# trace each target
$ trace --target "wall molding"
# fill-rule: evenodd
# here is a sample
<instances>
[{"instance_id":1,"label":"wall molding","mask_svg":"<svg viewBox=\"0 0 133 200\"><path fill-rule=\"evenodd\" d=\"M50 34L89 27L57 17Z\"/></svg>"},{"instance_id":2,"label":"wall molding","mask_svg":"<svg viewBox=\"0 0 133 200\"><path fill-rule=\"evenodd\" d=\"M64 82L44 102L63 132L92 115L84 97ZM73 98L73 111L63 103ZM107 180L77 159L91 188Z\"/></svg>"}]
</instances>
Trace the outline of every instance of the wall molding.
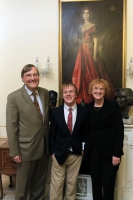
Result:
<instances>
[{"instance_id":1,"label":"wall molding","mask_svg":"<svg viewBox=\"0 0 133 200\"><path fill-rule=\"evenodd\" d=\"M7 137L0 137L0 145L1 145L5 142L7 141Z\"/></svg>"}]
</instances>

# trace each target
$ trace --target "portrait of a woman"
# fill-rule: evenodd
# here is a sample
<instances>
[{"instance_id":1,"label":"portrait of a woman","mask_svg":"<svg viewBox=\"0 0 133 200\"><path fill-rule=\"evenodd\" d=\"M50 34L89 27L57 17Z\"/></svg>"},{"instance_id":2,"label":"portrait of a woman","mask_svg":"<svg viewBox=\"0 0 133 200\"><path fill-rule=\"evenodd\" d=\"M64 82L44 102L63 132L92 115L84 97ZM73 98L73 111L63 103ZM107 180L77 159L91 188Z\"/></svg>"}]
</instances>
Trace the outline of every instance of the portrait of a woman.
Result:
<instances>
[{"instance_id":1,"label":"portrait of a woman","mask_svg":"<svg viewBox=\"0 0 133 200\"><path fill-rule=\"evenodd\" d=\"M85 103L89 103L93 100L92 96L88 94L87 89L88 91L88 86L93 79L98 78L102 78L108 81L111 89L110 99L114 100L114 96L115 90L113 85L108 75L105 70L101 61L98 54L98 34L97 27L95 24L91 22L92 17L92 13L90 8L89 6L85 6L82 10L81 15L83 22L79 27L77 32L78 32L79 43L79 47L76 58L74 68L72 75L72 80L73 84L75 84L78 89L77 103L80 103L84 98Z\"/></svg>"}]
</instances>

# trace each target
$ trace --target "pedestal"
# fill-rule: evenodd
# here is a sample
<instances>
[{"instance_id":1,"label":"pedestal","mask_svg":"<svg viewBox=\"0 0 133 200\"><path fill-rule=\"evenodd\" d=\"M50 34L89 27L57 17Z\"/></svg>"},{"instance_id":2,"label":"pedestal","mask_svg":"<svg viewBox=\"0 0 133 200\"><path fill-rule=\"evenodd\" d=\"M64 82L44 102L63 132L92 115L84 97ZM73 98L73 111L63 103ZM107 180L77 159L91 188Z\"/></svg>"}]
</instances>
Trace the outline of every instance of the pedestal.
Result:
<instances>
[{"instance_id":1,"label":"pedestal","mask_svg":"<svg viewBox=\"0 0 133 200\"><path fill-rule=\"evenodd\" d=\"M133 125L125 125L124 128L124 149L123 147L124 154L122 157L122 158L118 173L117 174L115 189L115 191L114 200L133 200Z\"/></svg>"}]
</instances>

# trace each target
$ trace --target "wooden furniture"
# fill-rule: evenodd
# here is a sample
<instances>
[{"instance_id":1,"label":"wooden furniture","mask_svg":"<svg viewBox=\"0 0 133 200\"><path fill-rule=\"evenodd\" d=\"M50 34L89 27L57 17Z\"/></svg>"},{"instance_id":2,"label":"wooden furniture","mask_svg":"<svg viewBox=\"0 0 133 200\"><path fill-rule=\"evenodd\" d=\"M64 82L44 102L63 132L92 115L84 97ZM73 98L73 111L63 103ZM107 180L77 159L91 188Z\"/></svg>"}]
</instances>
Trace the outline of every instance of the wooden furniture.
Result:
<instances>
[{"instance_id":1,"label":"wooden furniture","mask_svg":"<svg viewBox=\"0 0 133 200\"><path fill-rule=\"evenodd\" d=\"M9 148L8 141L6 142L0 146L0 190L1 192L0 199L2 199L4 195L3 192L2 176L2 174L6 175L10 177L10 183L9 187L12 187L12 176L15 176L16 174L16 164L13 160L12 157L9 156Z\"/></svg>"}]
</instances>

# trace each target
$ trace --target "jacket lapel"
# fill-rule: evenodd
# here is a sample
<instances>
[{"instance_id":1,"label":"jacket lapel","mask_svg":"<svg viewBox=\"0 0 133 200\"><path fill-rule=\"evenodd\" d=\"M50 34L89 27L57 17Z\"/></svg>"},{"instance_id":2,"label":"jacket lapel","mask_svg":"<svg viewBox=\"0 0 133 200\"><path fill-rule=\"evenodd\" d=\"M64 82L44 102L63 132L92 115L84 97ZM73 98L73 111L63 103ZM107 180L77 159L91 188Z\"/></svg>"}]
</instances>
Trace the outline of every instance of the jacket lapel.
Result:
<instances>
[{"instance_id":1,"label":"jacket lapel","mask_svg":"<svg viewBox=\"0 0 133 200\"><path fill-rule=\"evenodd\" d=\"M81 109L81 108L77 103L77 114L75 123L72 134L74 134L76 128L79 122L80 118L81 111L80 113Z\"/></svg>"},{"instance_id":2,"label":"jacket lapel","mask_svg":"<svg viewBox=\"0 0 133 200\"><path fill-rule=\"evenodd\" d=\"M39 114L36 108L29 95L23 85L22 90L22 95L25 100L27 103L36 114L40 119L41 119Z\"/></svg>"},{"instance_id":3,"label":"jacket lapel","mask_svg":"<svg viewBox=\"0 0 133 200\"><path fill-rule=\"evenodd\" d=\"M57 117L59 117L61 122L63 126L68 128L65 120L64 112L64 108L63 104L60 108L59 112L59 116Z\"/></svg>"},{"instance_id":4,"label":"jacket lapel","mask_svg":"<svg viewBox=\"0 0 133 200\"><path fill-rule=\"evenodd\" d=\"M43 116L43 122L44 122L46 118L45 117L47 113L45 112L47 112L46 109L46 105L44 97L44 92L41 92L43 91L39 88L37 88L39 94L43 107L43 113L44 111ZM39 113L38 115L41 120Z\"/></svg>"}]
</instances>

